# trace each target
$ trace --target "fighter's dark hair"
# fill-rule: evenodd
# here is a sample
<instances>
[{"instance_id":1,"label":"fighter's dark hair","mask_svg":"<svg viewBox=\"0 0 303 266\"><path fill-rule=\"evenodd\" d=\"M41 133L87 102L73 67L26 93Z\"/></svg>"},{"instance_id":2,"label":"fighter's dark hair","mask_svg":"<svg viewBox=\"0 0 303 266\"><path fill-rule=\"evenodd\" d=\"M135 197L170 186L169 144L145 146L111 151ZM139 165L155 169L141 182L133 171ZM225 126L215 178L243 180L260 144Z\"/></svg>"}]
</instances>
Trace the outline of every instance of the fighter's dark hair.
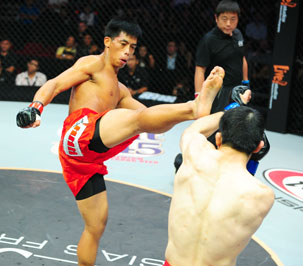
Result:
<instances>
[{"instance_id":1,"label":"fighter's dark hair","mask_svg":"<svg viewBox=\"0 0 303 266\"><path fill-rule=\"evenodd\" d=\"M224 0L220 1L216 8L216 14L218 17L221 13L230 12L234 12L238 14L239 17L240 15L240 8L237 2L232 0Z\"/></svg>"},{"instance_id":2,"label":"fighter's dark hair","mask_svg":"<svg viewBox=\"0 0 303 266\"><path fill-rule=\"evenodd\" d=\"M262 139L264 130L264 121L263 117L260 112L252 108L243 106L226 111L220 120L219 126L219 130L222 135L222 144L225 144L241 152L244 152L249 155L255 150Z\"/></svg>"},{"instance_id":3,"label":"fighter's dark hair","mask_svg":"<svg viewBox=\"0 0 303 266\"><path fill-rule=\"evenodd\" d=\"M118 16L113 18L108 22L108 23L105 28L105 36L108 37L114 38L118 36L121 32L125 32L128 35L139 38L142 34L142 31L140 27L137 22L125 16Z\"/></svg>"}]
</instances>

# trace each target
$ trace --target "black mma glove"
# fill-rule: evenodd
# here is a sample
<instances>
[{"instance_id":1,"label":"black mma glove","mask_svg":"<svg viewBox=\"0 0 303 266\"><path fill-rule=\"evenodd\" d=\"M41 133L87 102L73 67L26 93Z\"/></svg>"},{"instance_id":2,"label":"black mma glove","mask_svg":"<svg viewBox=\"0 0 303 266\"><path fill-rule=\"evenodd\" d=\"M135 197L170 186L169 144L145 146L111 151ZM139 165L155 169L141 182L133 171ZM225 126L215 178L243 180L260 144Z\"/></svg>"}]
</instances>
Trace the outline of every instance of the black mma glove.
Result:
<instances>
[{"instance_id":1,"label":"black mma glove","mask_svg":"<svg viewBox=\"0 0 303 266\"><path fill-rule=\"evenodd\" d=\"M240 95L244 94L246 90L249 90L249 87L241 85L238 85L232 89L231 98L234 101L229 104L229 105L224 108L224 112L225 111L241 106L245 106L245 105L241 99Z\"/></svg>"},{"instance_id":2,"label":"black mma glove","mask_svg":"<svg viewBox=\"0 0 303 266\"><path fill-rule=\"evenodd\" d=\"M263 133L263 137L262 139L264 143L264 145L261 150L257 153L253 153L250 159L255 161L259 161L268 153L270 149L270 145L265 133Z\"/></svg>"},{"instance_id":3,"label":"black mma glove","mask_svg":"<svg viewBox=\"0 0 303 266\"><path fill-rule=\"evenodd\" d=\"M270 149L270 145L265 133L263 133L263 137L262 140L264 141L264 145L260 151L256 153L253 153L250 159L247 164L247 170L253 175L255 175L256 172L259 164L259 161L268 153Z\"/></svg>"},{"instance_id":4,"label":"black mma glove","mask_svg":"<svg viewBox=\"0 0 303 266\"><path fill-rule=\"evenodd\" d=\"M41 114L43 110L43 105L41 102L35 101L30 104L30 105L19 112L18 113L16 117L16 122L18 127L25 127L33 123L38 119L40 119Z\"/></svg>"},{"instance_id":5,"label":"black mma glove","mask_svg":"<svg viewBox=\"0 0 303 266\"><path fill-rule=\"evenodd\" d=\"M247 105L243 103L241 99L240 94L244 94L246 90L247 90L251 89L247 86L241 85L234 87L232 91L231 98L234 102L238 103L240 106L245 105Z\"/></svg>"},{"instance_id":6,"label":"black mma glove","mask_svg":"<svg viewBox=\"0 0 303 266\"><path fill-rule=\"evenodd\" d=\"M175 158L174 164L175 168L175 173L177 172L183 161L182 153L179 153Z\"/></svg>"}]
</instances>

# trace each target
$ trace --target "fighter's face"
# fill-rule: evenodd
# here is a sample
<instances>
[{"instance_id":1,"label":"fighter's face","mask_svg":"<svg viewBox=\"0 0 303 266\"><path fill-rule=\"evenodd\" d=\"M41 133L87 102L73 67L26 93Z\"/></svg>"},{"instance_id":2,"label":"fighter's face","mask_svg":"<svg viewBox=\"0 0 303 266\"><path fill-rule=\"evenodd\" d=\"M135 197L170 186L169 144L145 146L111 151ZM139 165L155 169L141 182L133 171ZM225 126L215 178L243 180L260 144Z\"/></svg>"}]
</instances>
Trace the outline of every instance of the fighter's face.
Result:
<instances>
[{"instance_id":1,"label":"fighter's face","mask_svg":"<svg viewBox=\"0 0 303 266\"><path fill-rule=\"evenodd\" d=\"M220 30L226 34L231 36L233 31L236 29L238 22L238 14L235 12L223 12L225 13L221 13L219 16L215 16L217 26Z\"/></svg>"},{"instance_id":2,"label":"fighter's face","mask_svg":"<svg viewBox=\"0 0 303 266\"><path fill-rule=\"evenodd\" d=\"M133 36L128 35L124 32L121 32L118 36L111 40L109 44L110 53L111 57L111 61L112 61L114 66L116 66L120 68L124 67L128 60L131 54L132 55L133 55L137 46L137 38Z\"/></svg>"}]
</instances>

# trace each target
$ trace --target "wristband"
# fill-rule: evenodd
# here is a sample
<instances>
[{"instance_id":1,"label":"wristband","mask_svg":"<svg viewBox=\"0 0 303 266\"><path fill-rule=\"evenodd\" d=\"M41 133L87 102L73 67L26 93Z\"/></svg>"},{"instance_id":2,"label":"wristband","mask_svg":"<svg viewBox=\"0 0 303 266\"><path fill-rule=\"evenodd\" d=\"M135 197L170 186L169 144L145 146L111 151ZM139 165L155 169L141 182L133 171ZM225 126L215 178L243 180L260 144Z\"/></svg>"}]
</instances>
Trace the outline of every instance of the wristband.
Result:
<instances>
[{"instance_id":1,"label":"wristband","mask_svg":"<svg viewBox=\"0 0 303 266\"><path fill-rule=\"evenodd\" d=\"M247 166L246 166L248 171L253 175L255 175L256 172L258 167L259 163L260 162L256 161L250 159L247 164Z\"/></svg>"},{"instance_id":2,"label":"wristband","mask_svg":"<svg viewBox=\"0 0 303 266\"><path fill-rule=\"evenodd\" d=\"M40 112L40 116L42 114L43 110L43 104L39 101L34 101L28 106L31 107L35 108Z\"/></svg>"},{"instance_id":3,"label":"wristband","mask_svg":"<svg viewBox=\"0 0 303 266\"><path fill-rule=\"evenodd\" d=\"M195 98L197 98L199 96L200 92L195 92L194 96L195 94Z\"/></svg>"},{"instance_id":4,"label":"wristband","mask_svg":"<svg viewBox=\"0 0 303 266\"><path fill-rule=\"evenodd\" d=\"M242 85L249 85L250 81L248 80L242 80Z\"/></svg>"},{"instance_id":5,"label":"wristband","mask_svg":"<svg viewBox=\"0 0 303 266\"><path fill-rule=\"evenodd\" d=\"M238 103L234 102L232 103L231 103L223 109L225 110L223 111L227 111L234 108L240 107L240 105Z\"/></svg>"}]
</instances>

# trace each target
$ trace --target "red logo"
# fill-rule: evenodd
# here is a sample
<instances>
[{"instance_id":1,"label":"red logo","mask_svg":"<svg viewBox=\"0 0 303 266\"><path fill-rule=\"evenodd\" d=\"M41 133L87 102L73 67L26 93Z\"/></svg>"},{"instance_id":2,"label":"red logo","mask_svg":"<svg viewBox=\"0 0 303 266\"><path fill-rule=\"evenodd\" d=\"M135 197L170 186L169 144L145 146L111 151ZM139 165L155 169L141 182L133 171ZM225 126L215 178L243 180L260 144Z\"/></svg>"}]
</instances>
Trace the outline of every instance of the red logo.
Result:
<instances>
[{"instance_id":1,"label":"red logo","mask_svg":"<svg viewBox=\"0 0 303 266\"><path fill-rule=\"evenodd\" d=\"M297 4L296 3L292 3L292 0L282 0L281 3L281 5L284 5L290 7L296 7Z\"/></svg>"},{"instance_id":2,"label":"red logo","mask_svg":"<svg viewBox=\"0 0 303 266\"><path fill-rule=\"evenodd\" d=\"M303 172L285 169L269 169L264 172L264 175L265 179L278 189L292 197L296 198L298 200L303 202Z\"/></svg>"},{"instance_id":3,"label":"red logo","mask_svg":"<svg viewBox=\"0 0 303 266\"><path fill-rule=\"evenodd\" d=\"M289 66L285 65L273 65L274 71L274 76L272 82L275 83L276 83L282 86L286 86L288 83L288 82L283 80L285 76L285 75L289 70Z\"/></svg>"}]
</instances>

